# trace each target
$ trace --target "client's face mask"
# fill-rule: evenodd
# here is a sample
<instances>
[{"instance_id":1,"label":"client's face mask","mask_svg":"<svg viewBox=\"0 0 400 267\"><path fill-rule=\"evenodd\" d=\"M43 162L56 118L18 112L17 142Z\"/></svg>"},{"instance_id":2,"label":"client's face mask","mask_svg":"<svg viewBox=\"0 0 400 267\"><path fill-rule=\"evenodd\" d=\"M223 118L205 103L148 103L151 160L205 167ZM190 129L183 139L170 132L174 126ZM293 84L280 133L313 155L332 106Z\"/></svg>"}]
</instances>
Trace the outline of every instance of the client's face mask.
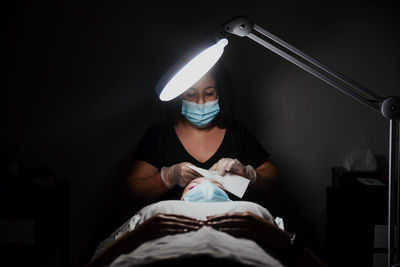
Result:
<instances>
[{"instance_id":1,"label":"client's face mask","mask_svg":"<svg viewBox=\"0 0 400 267\"><path fill-rule=\"evenodd\" d=\"M220 188L215 184L211 182L206 180L201 183L190 190L184 195L184 201L193 202L218 202L231 201L226 193Z\"/></svg>"},{"instance_id":2,"label":"client's face mask","mask_svg":"<svg viewBox=\"0 0 400 267\"><path fill-rule=\"evenodd\" d=\"M203 127L210 123L216 116L220 110L218 103L218 98L217 100L206 102L203 104L196 104L198 103L182 100L182 109L181 114L187 118L189 122L199 127Z\"/></svg>"}]
</instances>

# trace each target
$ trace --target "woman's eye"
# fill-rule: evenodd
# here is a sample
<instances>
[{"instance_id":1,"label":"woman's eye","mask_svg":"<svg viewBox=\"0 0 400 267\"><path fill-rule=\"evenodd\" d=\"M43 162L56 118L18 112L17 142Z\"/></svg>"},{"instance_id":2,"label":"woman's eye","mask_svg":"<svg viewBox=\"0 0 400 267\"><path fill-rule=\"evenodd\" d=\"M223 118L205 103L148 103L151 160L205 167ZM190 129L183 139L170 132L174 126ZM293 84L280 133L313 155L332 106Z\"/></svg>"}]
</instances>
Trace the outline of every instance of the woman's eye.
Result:
<instances>
[{"instance_id":1,"label":"woman's eye","mask_svg":"<svg viewBox=\"0 0 400 267\"><path fill-rule=\"evenodd\" d=\"M187 97L192 97L196 96L196 91L194 90L188 90L184 95Z\"/></svg>"},{"instance_id":2,"label":"woman's eye","mask_svg":"<svg viewBox=\"0 0 400 267\"><path fill-rule=\"evenodd\" d=\"M192 99L196 97L196 95L194 94L187 94L186 97L190 99Z\"/></svg>"}]
</instances>

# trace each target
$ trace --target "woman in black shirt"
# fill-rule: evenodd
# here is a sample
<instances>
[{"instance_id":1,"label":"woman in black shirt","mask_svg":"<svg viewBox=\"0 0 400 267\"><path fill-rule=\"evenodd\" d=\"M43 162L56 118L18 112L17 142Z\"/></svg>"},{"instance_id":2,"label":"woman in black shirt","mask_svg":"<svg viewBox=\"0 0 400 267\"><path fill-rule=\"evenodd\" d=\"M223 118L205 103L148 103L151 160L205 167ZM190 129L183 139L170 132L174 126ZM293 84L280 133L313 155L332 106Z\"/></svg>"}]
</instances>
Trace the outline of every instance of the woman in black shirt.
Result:
<instances>
[{"instance_id":1,"label":"woman in black shirt","mask_svg":"<svg viewBox=\"0 0 400 267\"><path fill-rule=\"evenodd\" d=\"M224 84L220 68L216 66L196 83L175 100L170 101L168 114L174 119L163 122L156 123L149 128L140 142L136 151L134 164L127 181L128 192L133 199L144 201L155 201L161 199L169 199L182 194L182 189L192 180L200 175L186 165L192 164L201 168L215 170L222 175L228 171L242 176L250 180L250 186L260 192L269 192L275 188L277 180L277 170L268 159L269 155L249 131L233 119L224 94Z\"/></svg>"}]
</instances>

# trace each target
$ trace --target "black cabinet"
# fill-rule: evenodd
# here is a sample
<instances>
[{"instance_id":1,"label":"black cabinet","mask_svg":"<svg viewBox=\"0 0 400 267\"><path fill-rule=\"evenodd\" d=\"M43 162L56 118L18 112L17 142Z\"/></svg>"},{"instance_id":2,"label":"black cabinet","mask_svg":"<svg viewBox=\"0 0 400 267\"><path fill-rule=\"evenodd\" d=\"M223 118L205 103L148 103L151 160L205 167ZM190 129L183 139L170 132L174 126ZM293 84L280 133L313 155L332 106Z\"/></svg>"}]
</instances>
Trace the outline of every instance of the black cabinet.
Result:
<instances>
[{"instance_id":1,"label":"black cabinet","mask_svg":"<svg viewBox=\"0 0 400 267\"><path fill-rule=\"evenodd\" d=\"M328 253L330 266L363 266L365 267L380 266L376 261L376 255L387 253L387 248L383 247L376 247L376 240L383 237L376 235L381 233L376 232L377 226L387 226L388 204L388 187L379 173L347 172L339 168L332 168L333 180L333 186L327 188L327 216L326 233Z\"/></svg>"},{"instance_id":2,"label":"black cabinet","mask_svg":"<svg viewBox=\"0 0 400 267\"><path fill-rule=\"evenodd\" d=\"M17 185L1 188L0 194L0 266L61 266L69 266L69 187L67 183L62 182L58 182L51 186L44 188L24 185L18 186Z\"/></svg>"}]
</instances>

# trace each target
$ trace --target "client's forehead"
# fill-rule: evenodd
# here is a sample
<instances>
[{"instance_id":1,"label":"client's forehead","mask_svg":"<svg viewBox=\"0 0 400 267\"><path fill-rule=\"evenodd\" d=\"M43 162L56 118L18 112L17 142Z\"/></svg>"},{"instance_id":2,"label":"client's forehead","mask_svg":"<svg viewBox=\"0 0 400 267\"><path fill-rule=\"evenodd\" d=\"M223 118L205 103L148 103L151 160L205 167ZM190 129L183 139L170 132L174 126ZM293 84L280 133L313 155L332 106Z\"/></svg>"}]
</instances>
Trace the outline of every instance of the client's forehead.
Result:
<instances>
[{"instance_id":1,"label":"client's forehead","mask_svg":"<svg viewBox=\"0 0 400 267\"><path fill-rule=\"evenodd\" d=\"M205 177L201 177L193 179L190 183L198 183L202 182L206 180L214 183L218 183L213 179Z\"/></svg>"},{"instance_id":2,"label":"client's forehead","mask_svg":"<svg viewBox=\"0 0 400 267\"><path fill-rule=\"evenodd\" d=\"M196 185L202 183L204 181L209 181L221 187L222 188L223 188L222 185L215 180L211 178L203 177L198 177L200 178L196 178L191 181L188 185Z\"/></svg>"}]
</instances>

